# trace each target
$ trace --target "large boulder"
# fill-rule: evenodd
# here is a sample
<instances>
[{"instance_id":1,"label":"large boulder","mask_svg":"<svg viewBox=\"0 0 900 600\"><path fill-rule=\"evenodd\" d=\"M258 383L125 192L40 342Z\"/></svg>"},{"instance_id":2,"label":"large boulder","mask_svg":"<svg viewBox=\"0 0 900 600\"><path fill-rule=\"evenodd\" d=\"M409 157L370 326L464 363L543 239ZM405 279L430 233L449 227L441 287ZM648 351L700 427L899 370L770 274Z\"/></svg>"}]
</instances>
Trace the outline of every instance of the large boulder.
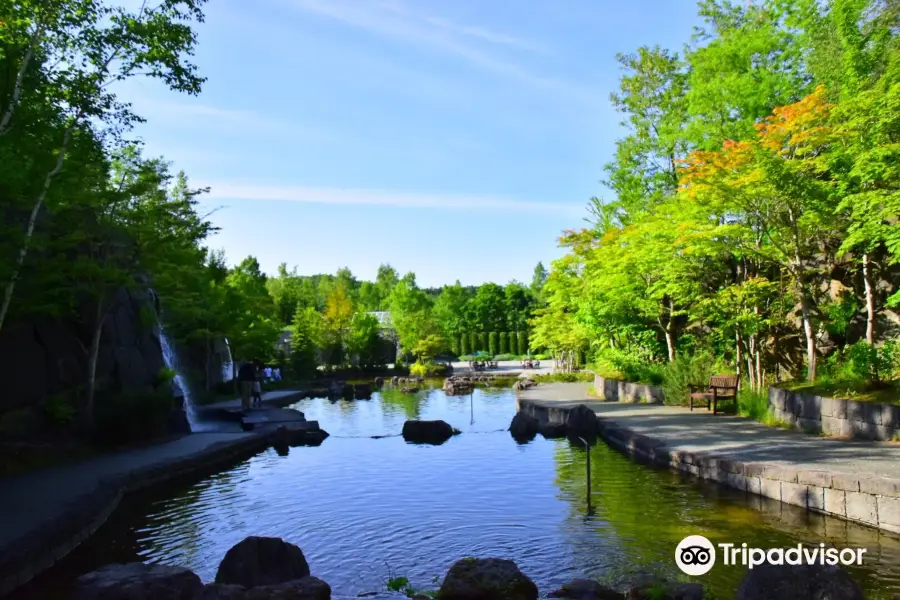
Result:
<instances>
[{"instance_id":1,"label":"large boulder","mask_svg":"<svg viewBox=\"0 0 900 600\"><path fill-rule=\"evenodd\" d=\"M203 586L202 591L193 600L245 600L246 588L240 585L213 583Z\"/></svg>"},{"instance_id":2,"label":"large boulder","mask_svg":"<svg viewBox=\"0 0 900 600\"><path fill-rule=\"evenodd\" d=\"M372 388L370 384L366 383L358 383L354 385L354 394L355 398L360 399L366 399L371 398L372 394Z\"/></svg>"},{"instance_id":3,"label":"large boulder","mask_svg":"<svg viewBox=\"0 0 900 600\"><path fill-rule=\"evenodd\" d=\"M218 568L215 583L241 585L247 587L263 586L279 584L310 576L310 568L300 548L279 538L252 536L243 540L228 550Z\"/></svg>"},{"instance_id":4,"label":"large boulder","mask_svg":"<svg viewBox=\"0 0 900 600\"><path fill-rule=\"evenodd\" d=\"M515 383L513 387L515 391L523 391L531 388L536 386L537 384L535 381L529 378L519 378Z\"/></svg>"},{"instance_id":5,"label":"large boulder","mask_svg":"<svg viewBox=\"0 0 900 600\"><path fill-rule=\"evenodd\" d=\"M440 420L425 421L421 420L409 420L404 423L402 431L402 435L405 441L414 443L441 444L460 432L444 421Z\"/></svg>"},{"instance_id":6,"label":"large boulder","mask_svg":"<svg viewBox=\"0 0 900 600\"><path fill-rule=\"evenodd\" d=\"M704 600L704 590L703 585L694 583L660 582L649 583L634 587L625 594L626 600Z\"/></svg>"},{"instance_id":7,"label":"large boulder","mask_svg":"<svg viewBox=\"0 0 900 600\"><path fill-rule=\"evenodd\" d=\"M273 445L283 447L286 445L291 447L306 446L319 446L330 434L320 428L317 421L310 421L302 424L290 427L280 426L275 433L275 440Z\"/></svg>"},{"instance_id":8,"label":"large boulder","mask_svg":"<svg viewBox=\"0 0 900 600\"><path fill-rule=\"evenodd\" d=\"M559 589L549 593L547 597L554 598L562 598L572 600L625 600L625 595L619 592L606 587L594 580L582 579L575 579L564 585Z\"/></svg>"},{"instance_id":9,"label":"large boulder","mask_svg":"<svg viewBox=\"0 0 900 600\"><path fill-rule=\"evenodd\" d=\"M566 423L542 422L539 425L538 431L545 439L554 439L567 437L567 430Z\"/></svg>"},{"instance_id":10,"label":"large boulder","mask_svg":"<svg viewBox=\"0 0 900 600\"><path fill-rule=\"evenodd\" d=\"M742 580L735 596L735 600L863 600L864 596L859 586L847 572L836 566L812 565L770 565L766 564L749 569Z\"/></svg>"},{"instance_id":11,"label":"large boulder","mask_svg":"<svg viewBox=\"0 0 900 600\"><path fill-rule=\"evenodd\" d=\"M308 576L302 578L275 585L257 587L248 589L243 600L331 600L331 588L327 583L315 577Z\"/></svg>"},{"instance_id":12,"label":"large boulder","mask_svg":"<svg viewBox=\"0 0 900 600\"><path fill-rule=\"evenodd\" d=\"M582 404L580 404L568 411L566 419L566 431L569 438L576 439L580 437L590 441L598 436L600 429L600 423L594 411Z\"/></svg>"},{"instance_id":13,"label":"large boulder","mask_svg":"<svg viewBox=\"0 0 900 600\"><path fill-rule=\"evenodd\" d=\"M439 597L443 600L536 600L538 596L538 589L535 583L520 571L516 563L510 560L495 558L465 558L458 561L451 567L440 586Z\"/></svg>"},{"instance_id":14,"label":"large boulder","mask_svg":"<svg viewBox=\"0 0 900 600\"><path fill-rule=\"evenodd\" d=\"M203 585L199 577L187 568L156 564L135 563L108 565L79 577L70 596L70 600L156 600L160 598L175 600L193 600L202 589Z\"/></svg>"},{"instance_id":15,"label":"large boulder","mask_svg":"<svg viewBox=\"0 0 900 600\"><path fill-rule=\"evenodd\" d=\"M311 576L298 579L279 584L247 588L240 585L215 583L206 585L194 600L331 600L331 588L326 582Z\"/></svg>"},{"instance_id":16,"label":"large boulder","mask_svg":"<svg viewBox=\"0 0 900 600\"><path fill-rule=\"evenodd\" d=\"M527 442L531 440L537 435L540 424L536 418L523 412L517 412L514 416L509 427L509 431L514 439L518 442Z\"/></svg>"}]
</instances>

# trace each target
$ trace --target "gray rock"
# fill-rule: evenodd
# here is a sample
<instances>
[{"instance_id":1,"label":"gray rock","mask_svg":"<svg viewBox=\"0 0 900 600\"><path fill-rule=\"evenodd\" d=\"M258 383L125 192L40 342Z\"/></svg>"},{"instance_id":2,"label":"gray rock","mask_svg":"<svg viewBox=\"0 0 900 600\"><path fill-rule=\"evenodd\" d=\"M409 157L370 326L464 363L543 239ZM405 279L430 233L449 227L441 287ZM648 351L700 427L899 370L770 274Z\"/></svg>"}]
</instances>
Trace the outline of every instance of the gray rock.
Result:
<instances>
[{"instance_id":1,"label":"gray rock","mask_svg":"<svg viewBox=\"0 0 900 600\"><path fill-rule=\"evenodd\" d=\"M251 588L247 590L242 600L331 600L331 588L327 583L315 577L308 576L302 578L275 585L264 586Z\"/></svg>"},{"instance_id":2,"label":"gray rock","mask_svg":"<svg viewBox=\"0 0 900 600\"><path fill-rule=\"evenodd\" d=\"M536 584L519 570L518 566L511 560L495 558L465 558L458 561L450 568L441 585L439 593L440 600L537 600L538 590Z\"/></svg>"},{"instance_id":3,"label":"gray rock","mask_svg":"<svg viewBox=\"0 0 900 600\"><path fill-rule=\"evenodd\" d=\"M381 388L384 384L384 379L381 377L377 377L374 382L375 386L379 388Z\"/></svg>"},{"instance_id":4,"label":"gray rock","mask_svg":"<svg viewBox=\"0 0 900 600\"><path fill-rule=\"evenodd\" d=\"M625 600L625 595L614 590L608 588L593 580L583 579L575 579L547 595L548 597L555 598L562 598L574 600Z\"/></svg>"},{"instance_id":5,"label":"gray rock","mask_svg":"<svg viewBox=\"0 0 900 600\"><path fill-rule=\"evenodd\" d=\"M218 568L215 583L242 585L248 587L273 585L308 577L310 573L308 564L300 548L279 538L250 536L229 549Z\"/></svg>"},{"instance_id":6,"label":"gray rock","mask_svg":"<svg viewBox=\"0 0 900 600\"><path fill-rule=\"evenodd\" d=\"M516 441L521 442L526 442L531 440L537 435L539 428L539 421L535 418L523 412L517 412L514 416L508 430Z\"/></svg>"},{"instance_id":7,"label":"gray rock","mask_svg":"<svg viewBox=\"0 0 900 600\"><path fill-rule=\"evenodd\" d=\"M108 565L77 578L70 600L155 600L161 598L176 600L193 600L202 589L203 585L199 577L189 569L167 565L136 563Z\"/></svg>"},{"instance_id":8,"label":"gray rock","mask_svg":"<svg viewBox=\"0 0 900 600\"><path fill-rule=\"evenodd\" d=\"M568 411L566 422L567 435L571 438L575 438L582 437L589 440L596 437L600 430L599 422L595 413L585 405L581 404Z\"/></svg>"},{"instance_id":9,"label":"gray rock","mask_svg":"<svg viewBox=\"0 0 900 600\"><path fill-rule=\"evenodd\" d=\"M735 597L736 600L863 600L864 596L859 586L848 573L836 566L806 565L762 565L748 570L741 582Z\"/></svg>"},{"instance_id":10,"label":"gray rock","mask_svg":"<svg viewBox=\"0 0 900 600\"><path fill-rule=\"evenodd\" d=\"M203 586L202 591L198 594L194 600L245 600L246 587L238 585L214 583Z\"/></svg>"},{"instance_id":11,"label":"gray rock","mask_svg":"<svg viewBox=\"0 0 900 600\"><path fill-rule=\"evenodd\" d=\"M354 385L354 394L355 398L360 399L366 399L371 398L372 392L372 388L370 384L366 383L358 383Z\"/></svg>"},{"instance_id":12,"label":"gray rock","mask_svg":"<svg viewBox=\"0 0 900 600\"><path fill-rule=\"evenodd\" d=\"M628 591L624 597L628 600L703 600L704 596L704 590L702 584L684 583L656 582L658 583L649 583L635 587Z\"/></svg>"},{"instance_id":13,"label":"gray rock","mask_svg":"<svg viewBox=\"0 0 900 600\"><path fill-rule=\"evenodd\" d=\"M437 445L445 442L453 436L460 432L444 421L440 420L425 421L419 420L409 420L404 423L402 431L402 436L407 442L433 444Z\"/></svg>"},{"instance_id":14,"label":"gray rock","mask_svg":"<svg viewBox=\"0 0 900 600\"><path fill-rule=\"evenodd\" d=\"M304 427L287 427L281 426L276 431L274 445L282 447L286 445L290 447L307 446L319 446L329 436L328 432L320 429L316 421L305 422Z\"/></svg>"}]
</instances>

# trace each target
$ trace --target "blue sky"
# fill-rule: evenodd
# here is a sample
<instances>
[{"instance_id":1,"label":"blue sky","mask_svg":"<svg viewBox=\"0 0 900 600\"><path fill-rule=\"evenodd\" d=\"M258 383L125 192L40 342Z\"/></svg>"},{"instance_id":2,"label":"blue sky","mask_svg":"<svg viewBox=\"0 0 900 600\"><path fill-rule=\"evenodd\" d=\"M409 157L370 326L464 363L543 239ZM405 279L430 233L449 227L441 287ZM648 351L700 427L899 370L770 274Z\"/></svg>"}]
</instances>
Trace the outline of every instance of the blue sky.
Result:
<instances>
[{"instance_id":1,"label":"blue sky","mask_svg":"<svg viewBox=\"0 0 900 600\"><path fill-rule=\"evenodd\" d=\"M304 274L331 272L347 265L359 278L373 278L379 264L387 261L401 272L415 271L420 285L528 281L537 261L548 263L562 254L555 241L562 229L582 226L586 203L591 195L610 196L599 183L622 128L608 100L620 77L614 54L653 44L680 50L696 21L694 4L686 0L526 0L212 0L206 7L206 22L199 26L198 66L208 79L199 98L176 94L151 81L131 81L121 92L148 121L136 130L151 155L165 155L197 185L212 187L203 204L221 230L209 245L224 249L233 263L252 253L271 274L282 261Z\"/></svg>"}]
</instances>

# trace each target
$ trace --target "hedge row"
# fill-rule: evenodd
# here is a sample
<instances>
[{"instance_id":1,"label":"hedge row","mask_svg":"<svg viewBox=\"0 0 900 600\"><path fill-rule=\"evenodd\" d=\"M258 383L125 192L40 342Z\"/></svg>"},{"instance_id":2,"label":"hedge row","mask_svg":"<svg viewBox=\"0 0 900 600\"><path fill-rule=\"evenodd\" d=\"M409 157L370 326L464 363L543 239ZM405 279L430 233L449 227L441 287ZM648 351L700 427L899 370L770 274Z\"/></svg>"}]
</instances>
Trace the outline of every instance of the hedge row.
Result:
<instances>
[{"instance_id":1,"label":"hedge row","mask_svg":"<svg viewBox=\"0 0 900 600\"><path fill-rule=\"evenodd\" d=\"M454 349L459 355L468 355L479 351L486 352L492 355L505 354L520 355L528 353L528 339L526 332L483 332L477 333L472 332L462 334Z\"/></svg>"}]
</instances>

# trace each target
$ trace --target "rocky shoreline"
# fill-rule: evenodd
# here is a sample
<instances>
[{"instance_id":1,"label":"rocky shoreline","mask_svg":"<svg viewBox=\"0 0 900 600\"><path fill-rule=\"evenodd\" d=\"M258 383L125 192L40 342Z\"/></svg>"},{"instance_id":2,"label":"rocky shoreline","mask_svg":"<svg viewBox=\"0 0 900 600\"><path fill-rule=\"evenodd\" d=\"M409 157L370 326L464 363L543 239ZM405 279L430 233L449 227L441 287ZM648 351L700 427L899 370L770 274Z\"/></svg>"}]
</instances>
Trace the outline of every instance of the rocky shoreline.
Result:
<instances>
[{"instance_id":1,"label":"rocky shoreline","mask_svg":"<svg viewBox=\"0 0 900 600\"><path fill-rule=\"evenodd\" d=\"M250 536L229 549L220 563L214 581L204 585L199 576L187 568L157 564L133 563L108 565L77 578L70 596L71 600L306 600L329 600L333 598L330 584L312 574L302 550L297 546L279 538ZM419 591L411 588L405 580L391 586L391 591L362 593L356 597L395 599L406 597L417 600L538 600L539 587L511 560L500 558L466 558L458 559L450 568L435 591ZM747 571L734 600L864 600L859 586L841 569L834 567L759 567ZM545 597L575 600L708 600L712 598L701 584L647 578L621 589L613 589L590 579L576 579L549 593Z\"/></svg>"}]
</instances>

